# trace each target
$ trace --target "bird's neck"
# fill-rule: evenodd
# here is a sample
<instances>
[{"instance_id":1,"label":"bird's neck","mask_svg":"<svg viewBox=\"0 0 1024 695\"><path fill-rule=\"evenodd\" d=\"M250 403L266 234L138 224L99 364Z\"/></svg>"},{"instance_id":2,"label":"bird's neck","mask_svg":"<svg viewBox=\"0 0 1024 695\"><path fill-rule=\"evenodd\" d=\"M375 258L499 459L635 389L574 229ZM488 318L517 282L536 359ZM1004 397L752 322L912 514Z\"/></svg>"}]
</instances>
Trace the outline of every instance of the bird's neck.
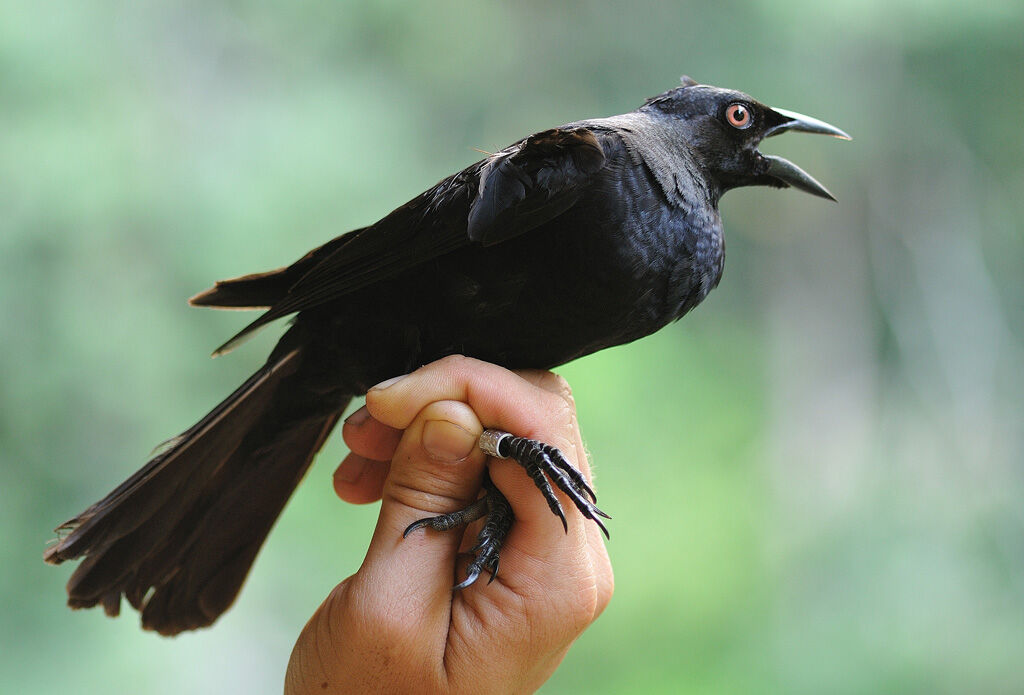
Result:
<instances>
[{"instance_id":1,"label":"bird's neck","mask_svg":"<svg viewBox=\"0 0 1024 695\"><path fill-rule=\"evenodd\" d=\"M644 112L632 112L586 122L590 125L607 128L614 131L621 137L635 164L645 166L653 175L669 202L688 210L709 205L716 209L721 193L708 179L678 122L672 119L655 118Z\"/></svg>"}]
</instances>

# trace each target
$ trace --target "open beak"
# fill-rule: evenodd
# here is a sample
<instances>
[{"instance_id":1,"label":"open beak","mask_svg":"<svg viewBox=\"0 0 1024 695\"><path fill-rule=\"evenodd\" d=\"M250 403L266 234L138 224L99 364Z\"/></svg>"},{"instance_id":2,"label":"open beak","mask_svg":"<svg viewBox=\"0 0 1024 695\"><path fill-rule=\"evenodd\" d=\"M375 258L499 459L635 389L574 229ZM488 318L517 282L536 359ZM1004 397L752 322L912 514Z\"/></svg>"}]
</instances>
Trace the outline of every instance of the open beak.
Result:
<instances>
[{"instance_id":1,"label":"open beak","mask_svg":"<svg viewBox=\"0 0 1024 695\"><path fill-rule=\"evenodd\" d=\"M835 201L835 197L819 182L792 162L780 157L761 154L763 158L768 161L769 165L765 173L780 182L816 196ZM783 118L783 122L767 131L763 137L768 137L791 131L814 133L827 135L846 140L852 139L849 135L836 127L817 119L784 109L772 109Z\"/></svg>"}]
</instances>

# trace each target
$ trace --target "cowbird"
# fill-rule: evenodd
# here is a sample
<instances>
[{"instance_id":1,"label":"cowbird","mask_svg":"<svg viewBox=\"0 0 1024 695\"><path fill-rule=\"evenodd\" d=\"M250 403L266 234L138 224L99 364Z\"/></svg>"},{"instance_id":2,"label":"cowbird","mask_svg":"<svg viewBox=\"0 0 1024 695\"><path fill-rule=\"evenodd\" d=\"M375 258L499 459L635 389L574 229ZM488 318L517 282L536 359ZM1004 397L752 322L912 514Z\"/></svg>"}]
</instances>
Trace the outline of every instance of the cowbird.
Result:
<instances>
[{"instance_id":1,"label":"cowbird","mask_svg":"<svg viewBox=\"0 0 1024 695\"><path fill-rule=\"evenodd\" d=\"M59 540L44 552L47 563L83 558L66 587L72 608L102 605L109 615L118 615L122 594L141 614L143 627L168 635L209 625L231 605L277 516L351 399L376 383L445 356L460 353L511 368L550 368L598 350L644 337L689 312L720 282L724 260L723 229L717 206L724 192L743 186L791 187L834 200L822 185L789 161L757 151L761 139L792 130L849 138L825 122L762 104L744 93L700 84L684 77L681 85L649 99L635 111L612 117L578 121L531 135L451 175L372 225L343 234L284 268L220 282L189 300L196 306L267 309L214 354L225 352L259 327L292 314L295 318L263 366L195 425L164 445L141 469L98 502L58 528ZM580 512L600 525L602 515L584 478L551 446L502 432L486 431L479 444L489 454L517 459L526 468L564 525L564 513L551 485L562 489ZM441 530L487 516L464 587L485 570L496 573L501 542L514 520L502 494L485 478L482 498L468 508L411 524L406 534L425 525Z\"/></svg>"}]
</instances>

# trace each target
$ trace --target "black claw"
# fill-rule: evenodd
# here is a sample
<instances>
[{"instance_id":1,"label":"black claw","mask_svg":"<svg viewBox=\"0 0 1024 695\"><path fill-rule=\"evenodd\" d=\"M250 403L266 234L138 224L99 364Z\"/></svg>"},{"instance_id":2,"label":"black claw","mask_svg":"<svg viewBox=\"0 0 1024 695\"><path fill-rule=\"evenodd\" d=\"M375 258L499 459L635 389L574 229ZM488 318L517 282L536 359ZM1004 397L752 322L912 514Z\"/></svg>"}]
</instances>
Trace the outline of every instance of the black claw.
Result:
<instances>
[{"instance_id":1,"label":"black claw","mask_svg":"<svg viewBox=\"0 0 1024 695\"><path fill-rule=\"evenodd\" d=\"M481 570L473 568L471 564L467 571L467 578L461 582L452 587L453 592L467 588L475 582L479 576Z\"/></svg>"},{"instance_id":2,"label":"black claw","mask_svg":"<svg viewBox=\"0 0 1024 695\"><path fill-rule=\"evenodd\" d=\"M412 523L407 526L403 533L403 539L408 537L409 534L418 529L428 526L432 520L432 518L425 518L416 521Z\"/></svg>"},{"instance_id":3,"label":"black claw","mask_svg":"<svg viewBox=\"0 0 1024 695\"><path fill-rule=\"evenodd\" d=\"M566 533L568 532L567 520L561 504L554 495L553 491L549 490L542 490L551 510L560 520Z\"/></svg>"},{"instance_id":4,"label":"black claw","mask_svg":"<svg viewBox=\"0 0 1024 695\"><path fill-rule=\"evenodd\" d=\"M560 469L565 472L577 487L581 487L585 491L592 501L596 503L596 494L580 471L573 466L564 456L559 449L548 445L544 445L544 453L548 455L553 463Z\"/></svg>"},{"instance_id":5,"label":"black claw","mask_svg":"<svg viewBox=\"0 0 1024 695\"><path fill-rule=\"evenodd\" d=\"M581 494L578 488L574 486L574 481L563 469L554 466L552 458L543 453L542 461L550 466L547 471L558 487L567 495L577 508L585 517L596 521L598 516L607 516L596 507L593 503Z\"/></svg>"},{"instance_id":6,"label":"black claw","mask_svg":"<svg viewBox=\"0 0 1024 695\"><path fill-rule=\"evenodd\" d=\"M605 513L592 503L587 500L587 508L589 512L592 516L588 516L596 521L596 517L600 516L607 519L612 519L609 515Z\"/></svg>"}]
</instances>

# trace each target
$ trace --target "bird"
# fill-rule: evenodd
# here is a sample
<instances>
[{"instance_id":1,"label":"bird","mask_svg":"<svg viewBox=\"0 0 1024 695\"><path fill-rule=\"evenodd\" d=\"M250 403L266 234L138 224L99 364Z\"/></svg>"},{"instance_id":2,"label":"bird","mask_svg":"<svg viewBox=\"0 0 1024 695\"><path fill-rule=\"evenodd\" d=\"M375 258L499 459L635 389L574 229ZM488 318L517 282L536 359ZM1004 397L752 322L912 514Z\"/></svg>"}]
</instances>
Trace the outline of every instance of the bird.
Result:
<instances>
[{"instance_id":1,"label":"bird","mask_svg":"<svg viewBox=\"0 0 1024 695\"><path fill-rule=\"evenodd\" d=\"M292 321L263 365L197 423L160 447L142 467L105 497L60 526L43 559L52 564L81 559L66 586L71 608L103 607L108 616L119 615L122 597L141 614L142 627L168 636L210 625L233 604L270 529L349 402L380 382L446 356L463 354L512 369L550 369L590 353L645 337L684 316L719 284L724 264L724 237L718 202L726 191L747 186L791 187L833 201L832 193L792 162L757 150L763 139L793 130L850 139L843 131L818 119L763 104L743 92L701 84L684 75L680 83L625 114L577 121L530 135L444 179L373 224L337 236L286 267L219 282L189 300L193 306L265 311L214 353L223 355L264 325L292 315ZM479 442L485 453L518 460L532 476L555 514L566 520L550 484L564 491L576 509L605 529L591 488L554 446L488 429ZM487 516L463 590L485 569L496 574L502 539L514 520L507 502L484 475L482 497L467 509L411 523L405 535L425 526L442 529Z\"/></svg>"}]
</instances>

